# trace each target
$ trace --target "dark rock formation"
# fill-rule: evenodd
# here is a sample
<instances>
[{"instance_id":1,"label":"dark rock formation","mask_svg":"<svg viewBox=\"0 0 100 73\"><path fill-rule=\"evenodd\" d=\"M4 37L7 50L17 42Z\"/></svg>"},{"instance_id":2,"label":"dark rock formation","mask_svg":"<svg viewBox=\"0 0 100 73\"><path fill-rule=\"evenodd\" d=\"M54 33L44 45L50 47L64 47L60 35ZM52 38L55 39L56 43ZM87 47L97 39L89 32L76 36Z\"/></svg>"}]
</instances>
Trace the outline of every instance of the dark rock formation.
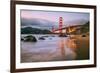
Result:
<instances>
[{"instance_id":1,"label":"dark rock formation","mask_svg":"<svg viewBox=\"0 0 100 73\"><path fill-rule=\"evenodd\" d=\"M29 35L25 37L24 36L25 40L23 41L28 42L37 42L37 40L35 36Z\"/></svg>"}]
</instances>

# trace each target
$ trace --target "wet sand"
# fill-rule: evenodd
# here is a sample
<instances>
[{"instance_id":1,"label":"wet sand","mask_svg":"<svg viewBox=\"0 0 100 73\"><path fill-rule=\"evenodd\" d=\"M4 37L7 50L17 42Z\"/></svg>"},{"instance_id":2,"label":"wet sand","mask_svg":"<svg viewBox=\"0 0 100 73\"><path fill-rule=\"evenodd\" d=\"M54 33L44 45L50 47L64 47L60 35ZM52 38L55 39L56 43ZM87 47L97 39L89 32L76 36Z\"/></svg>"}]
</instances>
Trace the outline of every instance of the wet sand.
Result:
<instances>
[{"instance_id":1,"label":"wet sand","mask_svg":"<svg viewBox=\"0 0 100 73\"><path fill-rule=\"evenodd\" d=\"M66 44L68 48L70 48L76 53L76 57L75 60L82 60L89 59L89 35L86 35L86 37L82 37L82 35L75 35L71 37L69 38L71 39L68 39Z\"/></svg>"},{"instance_id":2,"label":"wet sand","mask_svg":"<svg viewBox=\"0 0 100 73\"><path fill-rule=\"evenodd\" d=\"M81 35L78 35L74 36L70 38L71 37L66 37L62 39L61 37L59 40L58 40L54 42L53 40L51 43L47 42L49 43L45 42L42 42L43 45L39 46L35 46L35 43L30 43L30 42L28 43L21 43L22 47L21 52L21 62L38 62L53 61L60 61L75 60L82 60L89 59L89 36L83 37ZM35 48L30 48L30 47L34 47ZM54 47L51 45L55 45ZM25 45L26 44L26 47ZM44 45L46 46L43 46ZM24 46L24 49L23 47Z\"/></svg>"},{"instance_id":3,"label":"wet sand","mask_svg":"<svg viewBox=\"0 0 100 73\"><path fill-rule=\"evenodd\" d=\"M86 37L82 37L82 35L77 36L79 37L76 36L75 38L75 42L77 47L76 46L77 50L76 51L77 55L76 59L78 60L89 59L89 36L87 35Z\"/></svg>"}]
</instances>

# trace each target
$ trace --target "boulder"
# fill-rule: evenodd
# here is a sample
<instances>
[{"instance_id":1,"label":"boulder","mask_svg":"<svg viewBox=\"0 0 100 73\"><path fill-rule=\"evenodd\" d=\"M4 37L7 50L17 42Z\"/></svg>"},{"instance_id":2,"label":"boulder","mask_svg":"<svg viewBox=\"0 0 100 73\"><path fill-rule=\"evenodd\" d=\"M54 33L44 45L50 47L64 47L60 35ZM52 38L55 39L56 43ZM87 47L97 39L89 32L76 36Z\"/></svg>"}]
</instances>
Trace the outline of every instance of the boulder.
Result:
<instances>
[{"instance_id":1,"label":"boulder","mask_svg":"<svg viewBox=\"0 0 100 73\"><path fill-rule=\"evenodd\" d=\"M83 33L82 37L86 37L85 33L84 35Z\"/></svg>"},{"instance_id":2,"label":"boulder","mask_svg":"<svg viewBox=\"0 0 100 73\"><path fill-rule=\"evenodd\" d=\"M24 38L21 38L21 41L24 41Z\"/></svg>"},{"instance_id":3,"label":"boulder","mask_svg":"<svg viewBox=\"0 0 100 73\"><path fill-rule=\"evenodd\" d=\"M45 38L43 37L39 37L39 40L45 40Z\"/></svg>"},{"instance_id":4,"label":"boulder","mask_svg":"<svg viewBox=\"0 0 100 73\"><path fill-rule=\"evenodd\" d=\"M67 37L67 35L65 34L60 34L59 37Z\"/></svg>"},{"instance_id":5,"label":"boulder","mask_svg":"<svg viewBox=\"0 0 100 73\"><path fill-rule=\"evenodd\" d=\"M35 36L29 35L25 37L24 36L25 40L23 41L28 42L37 42L37 40Z\"/></svg>"}]
</instances>

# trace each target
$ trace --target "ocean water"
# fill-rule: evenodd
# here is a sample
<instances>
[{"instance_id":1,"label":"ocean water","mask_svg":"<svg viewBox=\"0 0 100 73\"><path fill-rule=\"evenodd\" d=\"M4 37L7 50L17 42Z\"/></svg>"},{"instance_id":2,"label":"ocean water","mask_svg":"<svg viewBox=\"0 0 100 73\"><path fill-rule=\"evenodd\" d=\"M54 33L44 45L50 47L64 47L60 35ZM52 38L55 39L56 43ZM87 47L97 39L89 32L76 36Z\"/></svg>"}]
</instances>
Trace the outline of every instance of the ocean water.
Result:
<instances>
[{"instance_id":1,"label":"ocean water","mask_svg":"<svg viewBox=\"0 0 100 73\"><path fill-rule=\"evenodd\" d=\"M36 37L37 41L38 42L27 42L21 41L21 62L38 62L53 61L59 61L70 60L74 60L76 57L76 51L75 53L76 46L75 42L68 37L60 37L57 35L32 35ZM46 39L44 40L39 40L39 37L43 37ZM28 36L26 35L22 35L21 37Z\"/></svg>"}]
</instances>

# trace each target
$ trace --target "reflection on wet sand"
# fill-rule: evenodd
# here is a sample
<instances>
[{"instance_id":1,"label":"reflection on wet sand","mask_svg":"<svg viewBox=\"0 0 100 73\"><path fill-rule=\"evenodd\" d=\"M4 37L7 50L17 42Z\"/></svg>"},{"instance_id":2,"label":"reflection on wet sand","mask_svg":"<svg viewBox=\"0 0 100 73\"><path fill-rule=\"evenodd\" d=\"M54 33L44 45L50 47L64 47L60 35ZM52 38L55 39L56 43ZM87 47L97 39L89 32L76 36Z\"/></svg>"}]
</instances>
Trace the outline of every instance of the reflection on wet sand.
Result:
<instances>
[{"instance_id":1,"label":"reflection on wet sand","mask_svg":"<svg viewBox=\"0 0 100 73\"><path fill-rule=\"evenodd\" d=\"M77 60L85 59L89 59L89 37L84 37L78 36L78 38L74 37L75 38L65 37L54 37L51 39L48 38L48 39L40 41L36 43L25 42L21 42L21 62L37 62L52 61L62 61L66 60L64 61L70 60L74 60L79 59Z\"/></svg>"},{"instance_id":2,"label":"reflection on wet sand","mask_svg":"<svg viewBox=\"0 0 100 73\"><path fill-rule=\"evenodd\" d=\"M58 42L59 48L61 51L62 60L64 57L65 59L66 54L65 53L65 47L64 46L65 44L63 39L62 39Z\"/></svg>"},{"instance_id":3,"label":"reflection on wet sand","mask_svg":"<svg viewBox=\"0 0 100 73\"><path fill-rule=\"evenodd\" d=\"M76 45L74 41L70 39L66 38L63 38L65 39L61 39L58 43L59 43L59 48L61 51L61 53L62 59L67 60L65 59L70 60L75 59L76 55L75 51L73 49L77 48L76 47Z\"/></svg>"}]
</instances>

